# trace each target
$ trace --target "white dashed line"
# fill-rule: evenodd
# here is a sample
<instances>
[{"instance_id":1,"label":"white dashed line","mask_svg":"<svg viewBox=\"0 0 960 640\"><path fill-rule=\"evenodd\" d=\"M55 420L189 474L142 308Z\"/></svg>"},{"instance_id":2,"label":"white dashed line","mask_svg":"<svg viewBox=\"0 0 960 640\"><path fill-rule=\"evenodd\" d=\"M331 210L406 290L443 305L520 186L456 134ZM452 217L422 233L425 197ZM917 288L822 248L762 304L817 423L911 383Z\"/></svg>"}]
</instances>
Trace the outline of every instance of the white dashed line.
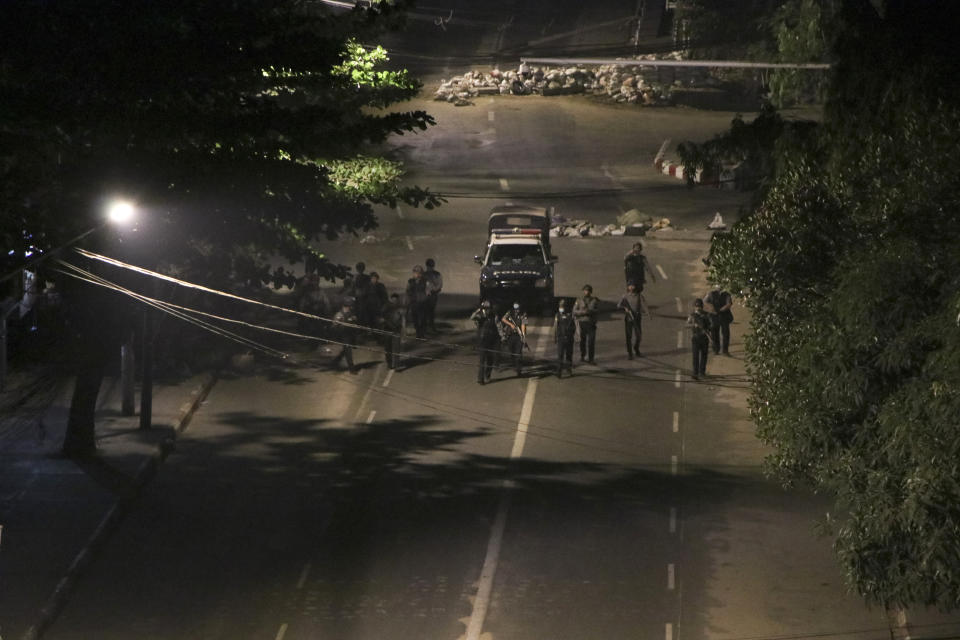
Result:
<instances>
[{"instance_id":1,"label":"white dashed line","mask_svg":"<svg viewBox=\"0 0 960 640\"><path fill-rule=\"evenodd\" d=\"M671 563L667 565L667 590L675 590L675 564Z\"/></svg>"},{"instance_id":2,"label":"white dashed line","mask_svg":"<svg viewBox=\"0 0 960 640\"><path fill-rule=\"evenodd\" d=\"M678 330L677 335L677 346L678 350L683 348L683 343L684 331L682 330Z\"/></svg>"},{"instance_id":3,"label":"white dashed line","mask_svg":"<svg viewBox=\"0 0 960 640\"><path fill-rule=\"evenodd\" d=\"M371 424L373 421L376 414L376 410L371 410L371 411L367 418L366 423L367 424Z\"/></svg>"},{"instance_id":4,"label":"white dashed line","mask_svg":"<svg viewBox=\"0 0 960 640\"><path fill-rule=\"evenodd\" d=\"M488 121L490 122L494 122L495 118L495 112L493 111L488 111Z\"/></svg>"},{"instance_id":5,"label":"white dashed line","mask_svg":"<svg viewBox=\"0 0 960 640\"><path fill-rule=\"evenodd\" d=\"M301 573L295 588L299 590L303 588L305 584L312 567L311 563L308 562L304 567Z\"/></svg>"},{"instance_id":6,"label":"white dashed line","mask_svg":"<svg viewBox=\"0 0 960 640\"><path fill-rule=\"evenodd\" d=\"M502 191L509 191L510 189L508 181L504 178L500 178L499 181L500 186Z\"/></svg>"},{"instance_id":7,"label":"white dashed line","mask_svg":"<svg viewBox=\"0 0 960 640\"><path fill-rule=\"evenodd\" d=\"M681 299L679 297L675 297L675 300L678 314L679 313L683 313L683 308Z\"/></svg>"},{"instance_id":8,"label":"white dashed line","mask_svg":"<svg viewBox=\"0 0 960 640\"><path fill-rule=\"evenodd\" d=\"M665 628L665 640L673 640L673 627L672 623L666 623Z\"/></svg>"},{"instance_id":9,"label":"white dashed line","mask_svg":"<svg viewBox=\"0 0 960 640\"><path fill-rule=\"evenodd\" d=\"M671 507L670 511L669 522L669 533L676 533L677 525L677 511L675 507Z\"/></svg>"},{"instance_id":10,"label":"white dashed line","mask_svg":"<svg viewBox=\"0 0 960 640\"><path fill-rule=\"evenodd\" d=\"M398 218L402 219L404 218L402 210L400 206L396 204L395 209L395 211L398 217Z\"/></svg>"},{"instance_id":11,"label":"white dashed line","mask_svg":"<svg viewBox=\"0 0 960 640\"><path fill-rule=\"evenodd\" d=\"M679 412L674 411L673 414L672 431L676 434L679 430Z\"/></svg>"},{"instance_id":12,"label":"white dashed line","mask_svg":"<svg viewBox=\"0 0 960 640\"><path fill-rule=\"evenodd\" d=\"M675 374L675 387L680 389L681 385L681 373L678 369Z\"/></svg>"},{"instance_id":13,"label":"white dashed line","mask_svg":"<svg viewBox=\"0 0 960 640\"><path fill-rule=\"evenodd\" d=\"M668 280L668 276L667 275L661 266L659 264L655 266L657 270L663 280Z\"/></svg>"},{"instance_id":14,"label":"white dashed line","mask_svg":"<svg viewBox=\"0 0 960 640\"><path fill-rule=\"evenodd\" d=\"M389 384L391 380L395 370L390 368L382 384L383 387L387 387Z\"/></svg>"},{"instance_id":15,"label":"white dashed line","mask_svg":"<svg viewBox=\"0 0 960 640\"><path fill-rule=\"evenodd\" d=\"M409 250L413 252L414 248L411 238L408 236L406 236L406 243L408 247Z\"/></svg>"},{"instance_id":16,"label":"white dashed line","mask_svg":"<svg viewBox=\"0 0 960 640\"><path fill-rule=\"evenodd\" d=\"M671 458L671 475L677 475L678 469L678 457L674 455Z\"/></svg>"},{"instance_id":17,"label":"white dashed line","mask_svg":"<svg viewBox=\"0 0 960 640\"><path fill-rule=\"evenodd\" d=\"M288 627L287 623L282 623L275 637L275 640L282 640L285 636Z\"/></svg>"}]
</instances>

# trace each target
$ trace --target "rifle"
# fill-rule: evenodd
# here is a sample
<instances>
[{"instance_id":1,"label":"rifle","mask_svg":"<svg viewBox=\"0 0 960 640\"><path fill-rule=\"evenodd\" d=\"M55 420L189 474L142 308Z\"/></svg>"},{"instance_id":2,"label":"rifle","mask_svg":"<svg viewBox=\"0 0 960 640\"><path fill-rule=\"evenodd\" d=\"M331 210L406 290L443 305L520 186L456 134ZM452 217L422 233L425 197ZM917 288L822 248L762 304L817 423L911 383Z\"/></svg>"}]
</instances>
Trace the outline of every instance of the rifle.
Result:
<instances>
[{"instance_id":1,"label":"rifle","mask_svg":"<svg viewBox=\"0 0 960 640\"><path fill-rule=\"evenodd\" d=\"M526 340L525 332L523 330L521 325L517 325L516 329L521 339L522 343L522 347L529 351L531 350Z\"/></svg>"}]
</instances>

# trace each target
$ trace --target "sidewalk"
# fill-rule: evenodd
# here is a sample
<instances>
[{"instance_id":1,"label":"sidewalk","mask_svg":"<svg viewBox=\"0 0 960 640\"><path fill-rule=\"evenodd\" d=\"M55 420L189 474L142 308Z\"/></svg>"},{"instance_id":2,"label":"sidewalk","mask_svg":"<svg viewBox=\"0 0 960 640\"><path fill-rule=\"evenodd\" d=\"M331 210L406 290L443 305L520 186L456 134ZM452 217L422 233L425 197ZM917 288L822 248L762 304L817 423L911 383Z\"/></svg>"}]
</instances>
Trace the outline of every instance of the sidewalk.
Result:
<instances>
[{"instance_id":1,"label":"sidewalk","mask_svg":"<svg viewBox=\"0 0 960 640\"><path fill-rule=\"evenodd\" d=\"M72 389L72 381L61 382L25 377L12 379L0 395L0 605L0 637L11 640L38 638L62 605L71 588L101 542L106 539L144 483L148 481L167 454L172 443L217 380L214 375L197 375L175 385L154 385L152 429L140 431L138 416L123 416L120 411L120 386L117 380L106 378L100 392L96 423L98 455L94 460L76 462L60 456Z\"/></svg>"}]
</instances>

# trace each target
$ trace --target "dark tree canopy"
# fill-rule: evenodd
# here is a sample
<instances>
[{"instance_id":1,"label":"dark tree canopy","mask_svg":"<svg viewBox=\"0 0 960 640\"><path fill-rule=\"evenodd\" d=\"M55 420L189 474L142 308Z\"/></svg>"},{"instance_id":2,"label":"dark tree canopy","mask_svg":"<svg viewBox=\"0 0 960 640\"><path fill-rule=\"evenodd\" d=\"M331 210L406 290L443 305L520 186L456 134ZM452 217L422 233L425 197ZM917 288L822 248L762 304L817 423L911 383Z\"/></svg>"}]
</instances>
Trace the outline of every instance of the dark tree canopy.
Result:
<instances>
[{"instance_id":1,"label":"dark tree canopy","mask_svg":"<svg viewBox=\"0 0 960 640\"><path fill-rule=\"evenodd\" d=\"M142 262L168 263L215 281L292 283L288 270L268 271L266 259L275 256L308 263L329 278L340 271L310 249L310 241L375 226L371 203L405 202L433 206L438 200L423 189L399 186L400 166L362 152L393 134L426 129L434 120L422 111L390 112L387 106L413 96L419 87L404 71L382 71L385 51L358 45L401 23L407 0L373 3L371 9L333 10L323 3L299 0L121 2L113 0L25 1L0 3L0 223L8 269L33 250L48 250L101 222L102 206L109 197L130 197L143 209L137 250Z\"/></svg>"},{"instance_id":2,"label":"dark tree canopy","mask_svg":"<svg viewBox=\"0 0 960 640\"><path fill-rule=\"evenodd\" d=\"M760 438L774 446L769 468L786 482L805 482L836 497L837 510L826 519L851 586L871 602L885 606L928 604L952 610L960 606L960 341L960 111L956 100L960 75L943 71L956 65L956 57L938 37L960 26L952 2L891 2L879 7L865 0L846 2L825 121L805 144L780 144L774 179L758 208L713 244L713 278L740 294L753 315L746 356L753 381L751 408Z\"/></svg>"}]
</instances>

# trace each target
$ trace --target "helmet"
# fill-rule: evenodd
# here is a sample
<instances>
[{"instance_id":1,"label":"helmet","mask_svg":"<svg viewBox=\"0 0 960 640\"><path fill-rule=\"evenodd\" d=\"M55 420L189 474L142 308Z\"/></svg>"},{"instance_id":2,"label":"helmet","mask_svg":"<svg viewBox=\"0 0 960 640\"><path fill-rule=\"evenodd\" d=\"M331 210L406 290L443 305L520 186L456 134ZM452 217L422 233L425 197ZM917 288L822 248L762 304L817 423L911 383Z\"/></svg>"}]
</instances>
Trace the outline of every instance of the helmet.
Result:
<instances>
[{"instance_id":1,"label":"helmet","mask_svg":"<svg viewBox=\"0 0 960 640\"><path fill-rule=\"evenodd\" d=\"M343 306L351 306L355 303L355 299L350 296L348 296L343 298L343 303L342 301Z\"/></svg>"},{"instance_id":2,"label":"helmet","mask_svg":"<svg viewBox=\"0 0 960 640\"><path fill-rule=\"evenodd\" d=\"M491 308L491 304L489 300L484 300L481 304L482 309L487 309Z\"/></svg>"},{"instance_id":3,"label":"helmet","mask_svg":"<svg viewBox=\"0 0 960 640\"><path fill-rule=\"evenodd\" d=\"M698 298L694 300L694 307L701 308L702 308L704 304L702 300L703 299Z\"/></svg>"},{"instance_id":4,"label":"helmet","mask_svg":"<svg viewBox=\"0 0 960 640\"><path fill-rule=\"evenodd\" d=\"M593 289L591 285L590 284L586 284L583 286L583 290L592 293Z\"/></svg>"},{"instance_id":5,"label":"helmet","mask_svg":"<svg viewBox=\"0 0 960 640\"><path fill-rule=\"evenodd\" d=\"M359 272L363 272L365 269L365 263L363 262L358 262L355 266L356 271Z\"/></svg>"},{"instance_id":6,"label":"helmet","mask_svg":"<svg viewBox=\"0 0 960 640\"><path fill-rule=\"evenodd\" d=\"M514 310L518 310L520 309L520 305L519 302L514 302L513 304L513 308Z\"/></svg>"},{"instance_id":7,"label":"helmet","mask_svg":"<svg viewBox=\"0 0 960 640\"><path fill-rule=\"evenodd\" d=\"M420 265L415 265L412 270L415 273L422 273L424 268Z\"/></svg>"},{"instance_id":8,"label":"helmet","mask_svg":"<svg viewBox=\"0 0 960 640\"><path fill-rule=\"evenodd\" d=\"M430 258L426 259L425 263L428 268L432 268L435 266L435 262L433 258Z\"/></svg>"},{"instance_id":9,"label":"helmet","mask_svg":"<svg viewBox=\"0 0 960 640\"><path fill-rule=\"evenodd\" d=\"M379 276L378 272L374 271L373 271L368 275L372 278L378 278L378 280L380 276Z\"/></svg>"},{"instance_id":10,"label":"helmet","mask_svg":"<svg viewBox=\"0 0 960 640\"><path fill-rule=\"evenodd\" d=\"M561 304L558 308L558 312L562 314L563 313L565 313L565 309L564 305Z\"/></svg>"},{"instance_id":11,"label":"helmet","mask_svg":"<svg viewBox=\"0 0 960 640\"><path fill-rule=\"evenodd\" d=\"M634 286L635 288L636 284L635 282L631 280L626 283L627 287Z\"/></svg>"}]
</instances>

